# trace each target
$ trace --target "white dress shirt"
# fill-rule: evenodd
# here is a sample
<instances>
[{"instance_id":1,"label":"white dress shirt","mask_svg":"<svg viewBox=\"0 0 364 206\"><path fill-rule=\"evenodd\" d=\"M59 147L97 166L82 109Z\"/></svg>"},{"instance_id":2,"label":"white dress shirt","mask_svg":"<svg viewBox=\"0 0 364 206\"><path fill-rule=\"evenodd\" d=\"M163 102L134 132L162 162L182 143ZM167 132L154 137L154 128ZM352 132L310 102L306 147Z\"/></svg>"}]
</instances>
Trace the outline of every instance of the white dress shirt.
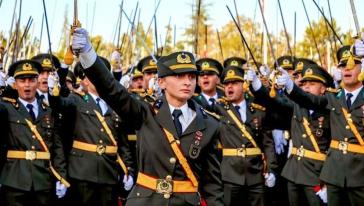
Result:
<instances>
[{"instance_id":1,"label":"white dress shirt","mask_svg":"<svg viewBox=\"0 0 364 206\"><path fill-rule=\"evenodd\" d=\"M98 97L100 100L99 99L99 104L101 109L102 115L105 115L106 111L107 113L108 107L105 101L98 96L97 96L94 94L90 92L87 94L91 94L90 95L94 100L97 105L98 100L97 102Z\"/></svg>"},{"instance_id":2,"label":"white dress shirt","mask_svg":"<svg viewBox=\"0 0 364 206\"><path fill-rule=\"evenodd\" d=\"M209 105L213 104L212 103L210 100L211 98L215 99L215 103L217 101L218 97L217 93L216 92L214 96L210 96L206 94L203 92L201 92L202 96L205 98Z\"/></svg>"},{"instance_id":3,"label":"white dress shirt","mask_svg":"<svg viewBox=\"0 0 364 206\"><path fill-rule=\"evenodd\" d=\"M196 116L196 112L190 108L189 108L187 103L185 104L179 108L173 107L173 106L169 104L169 108L171 113L172 114L175 109L180 109L182 111L182 115L179 116L179 120L182 126L182 133L183 133L194 119ZM173 119L173 116L172 117Z\"/></svg>"},{"instance_id":4,"label":"white dress shirt","mask_svg":"<svg viewBox=\"0 0 364 206\"><path fill-rule=\"evenodd\" d=\"M240 113L241 118L242 122L245 122L246 120L246 106L247 108L246 101L244 100L238 104L233 104L234 108L235 106L239 106L240 107L238 112Z\"/></svg>"},{"instance_id":5,"label":"white dress shirt","mask_svg":"<svg viewBox=\"0 0 364 206\"><path fill-rule=\"evenodd\" d=\"M30 103L24 100L19 97L18 100L19 98L19 100L24 106L29 113L29 109L27 107L28 104L30 104L34 107L32 109L35 115L35 119L36 118L38 117L39 109L36 97L34 100L34 101Z\"/></svg>"},{"instance_id":6,"label":"white dress shirt","mask_svg":"<svg viewBox=\"0 0 364 206\"><path fill-rule=\"evenodd\" d=\"M48 99L48 93L44 93L37 89L37 92L39 96L43 95L44 97L43 101L47 104L49 105L49 99L48 101L49 97Z\"/></svg>"},{"instance_id":7,"label":"white dress shirt","mask_svg":"<svg viewBox=\"0 0 364 206\"><path fill-rule=\"evenodd\" d=\"M345 100L347 97L347 93L351 93L353 96L349 99L351 99L351 103L353 104L360 92L363 87L362 85L361 87L351 92L350 92L345 89L344 88L345 94Z\"/></svg>"}]
</instances>

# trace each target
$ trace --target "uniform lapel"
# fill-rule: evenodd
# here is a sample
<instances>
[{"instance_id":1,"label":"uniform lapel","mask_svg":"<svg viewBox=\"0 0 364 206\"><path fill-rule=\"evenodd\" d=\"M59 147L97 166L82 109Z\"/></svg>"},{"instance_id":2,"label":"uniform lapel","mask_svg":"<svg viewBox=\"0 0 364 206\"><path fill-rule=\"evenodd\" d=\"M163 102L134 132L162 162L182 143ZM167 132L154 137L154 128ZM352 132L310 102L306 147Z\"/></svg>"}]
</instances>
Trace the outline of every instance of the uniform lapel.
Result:
<instances>
[{"instance_id":1,"label":"uniform lapel","mask_svg":"<svg viewBox=\"0 0 364 206\"><path fill-rule=\"evenodd\" d=\"M44 111L46 110L43 105L42 102L43 101L37 101L38 107L38 115L36 119L36 122L39 122L43 117L46 112Z\"/></svg>"},{"instance_id":2,"label":"uniform lapel","mask_svg":"<svg viewBox=\"0 0 364 206\"><path fill-rule=\"evenodd\" d=\"M161 126L166 129L173 134L174 137L178 137L176 129L174 124L173 121L170 109L169 108L168 102L166 100L164 95L162 98L162 104L158 112L155 117L157 121L160 125Z\"/></svg>"},{"instance_id":3,"label":"uniform lapel","mask_svg":"<svg viewBox=\"0 0 364 206\"><path fill-rule=\"evenodd\" d=\"M363 99L364 91L364 86L360 91L357 97L353 103L352 104L350 111L354 110L359 107L361 107L364 103L364 97Z\"/></svg>"},{"instance_id":4,"label":"uniform lapel","mask_svg":"<svg viewBox=\"0 0 364 206\"><path fill-rule=\"evenodd\" d=\"M24 117L29 120L30 120L32 119L28 111L24 105L18 100L17 99L19 107L18 111L24 116L22 117Z\"/></svg>"},{"instance_id":5,"label":"uniform lapel","mask_svg":"<svg viewBox=\"0 0 364 206\"><path fill-rule=\"evenodd\" d=\"M202 112L202 107L198 105L194 102L191 100L190 99L188 103L189 107L189 108L193 109L196 113L196 117L194 119L186 129L183 133L182 136L187 135L193 133L197 131L200 131L206 128L203 118L204 120L204 115Z\"/></svg>"}]
</instances>

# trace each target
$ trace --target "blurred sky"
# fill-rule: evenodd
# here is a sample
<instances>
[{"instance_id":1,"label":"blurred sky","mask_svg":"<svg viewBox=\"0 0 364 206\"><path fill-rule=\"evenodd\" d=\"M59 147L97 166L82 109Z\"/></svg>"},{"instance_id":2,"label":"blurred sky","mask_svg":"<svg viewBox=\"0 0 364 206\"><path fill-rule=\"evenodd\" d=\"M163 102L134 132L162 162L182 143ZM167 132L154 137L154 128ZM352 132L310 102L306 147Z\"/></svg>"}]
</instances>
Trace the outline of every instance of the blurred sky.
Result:
<instances>
[{"instance_id":1,"label":"blurred sky","mask_svg":"<svg viewBox=\"0 0 364 206\"><path fill-rule=\"evenodd\" d=\"M79 14L79 18L83 27L89 30L94 35L102 35L105 41L112 42L117 20L119 13L119 6L122 0L78 0ZM197 0L162 0L157 13L158 27L158 33L164 38L169 19L171 16L171 26L176 25L177 31L177 41L184 38L182 35L185 28L192 24L189 17L192 12L192 4ZM68 7L68 16L71 23L73 16L73 0L45 0L47 7L48 18L52 45L52 50L56 51L58 49L66 7ZM294 12L297 12L297 40L303 39L304 29L308 24L304 11L301 0L281 0L282 9L284 13L285 22L289 33L293 35L294 25ZM209 25L219 29L231 19L226 7L228 4L234 13L234 5L233 0L201 0L205 4L209 4L208 9L208 14L211 19L208 23ZM21 25L25 26L29 17L33 16L33 27L30 31L31 34L39 36L40 32L43 10L42 0L23 0L21 20ZM350 6L350 0L330 0L332 14L342 31L355 28ZM277 0L265 0L266 8L266 18L270 32L275 34L283 28L278 8ZM262 20L257 0L236 0L237 5L240 15L244 15L253 19L258 22L262 22ZM8 37L15 0L2 0L2 4L0 8L0 32L4 32ZM139 8L141 8L141 21L144 25L144 28L147 28L154 12L155 6L159 0L139 0ZM312 0L304 0L310 17L311 21L319 19L320 15ZM359 24L364 25L364 0L354 0L359 20ZM138 0L124 0L124 8L129 16L131 12L135 7ZM44 29L41 51L46 51L48 47L46 34ZM324 9L328 18L328 7L327 0L316 0ZM128 23L124 15L121 30L126 32ZM94 22L92 27L92 20L94 5L96 5Z\"/></svg>"}]
</instances>

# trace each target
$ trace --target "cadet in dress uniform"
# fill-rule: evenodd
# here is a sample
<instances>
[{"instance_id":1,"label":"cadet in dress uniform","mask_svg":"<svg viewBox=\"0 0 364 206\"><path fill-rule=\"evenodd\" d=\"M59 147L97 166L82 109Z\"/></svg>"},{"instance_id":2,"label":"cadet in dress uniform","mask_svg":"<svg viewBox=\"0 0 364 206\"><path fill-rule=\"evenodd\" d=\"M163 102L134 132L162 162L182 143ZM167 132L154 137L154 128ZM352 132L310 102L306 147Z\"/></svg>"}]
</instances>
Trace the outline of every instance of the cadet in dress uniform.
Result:
<instances>
[{"instance_id":1,"label":"cadet in dress uniform","mask_svg":"<svg viewBox=\"0 0 364 206\"><path fill-rule=\"evenodd\" d=\"M100 98L94 86L84 74L82 66L78 63L75 67L75 72L82 81L82 87L86 92L76 90L66 98L58 97L50 97L51 106L66 111L72 111L72 117L66 118L72 121L73 129L72 136L68 137L73 139L72 148L68 155L68 173L73 185L71 189L71 199L78 205L88 205L107 206L117 204L117 198L118 182L123 181L125 189L130 190L133 183L133 173L131 156L124 132L122 131L121 118L108 106L104 100Z\"/></svg>"},{"instance_id":2,"label":"cadet in dress uniform","mask_svg":"<svg viewBox=\"0 0 364 206\"><path fill-rule=\"evenodd\" d=\"M12 99L5 96L0 104L1 132L0 147L5 149L0 158L4 161L0 166L0 179L1 189L4 196L0 201L2 205L51 205L52 191L57 179L57 197L63 197L69 184L64 178L66 177L66 164L61 140L58 134L58 130L54 125L54 120L51 109L40 101L35 98L38 74L42 69L40 64L31 60L21 60L10 66L8 74L16 79L14 84L17 89L18 95L18 99Z\"/></svg>"},{"instance_id":3,"label":"cadet in dress uniform","mask_svg":"<svg viewBox=\"0 0 364 206\"><path fill-rule=\"evenodd\" d=\"M213 111L214 106L219 98L223 97L223 92L217 88L220 82L220 77L223 67L217 60L209 58L203 58L196 61L197 68L199 71L198 82L199 88L200 86L201 91L199 95L193 98L204 108L210 111Z\"/></svg>"},{"instance_id":4,"label":"cadet in dress uniform","mask_svg":"<svg viewBox=\"0 0 364 206\"><path fill-rule=\"evenodd\" d=\"M114 80L100 60L98 59L87 38L87 32L83 29L76 29L77 36L73 42L73 49L80 49L80 59L85 68L85 73L95 85L102 98L111 105L122 118L134 117L131 121L138 132L138 162L139 172L136 184L128 197L127 204L132 206L147 205L159 206L168 205L178 206L199 205L202 196L209 206L223 205L222 198L222 191L219 159L218 158L217 144L220 134L218 121L204 112L203 108L191 99L195 88L197 71L193 55L188 52L175 52L158 60L158 78L159 85L164 92L163 96L157 101L153 107L132 98L125 88Z\"/></svg>"},{"instance_id":5,"label":"cadet in dress uniform","mask_svg":"<svg viewBox=\"0 0 364 206\"><path fill-rule=\"evenodd\" d=\"M244 80L244 73L241 68L234 66L228 66L224 71L222 79L225 90L226 102L216 105L215 110L223 124L223 128L221 134L222 151L223 157L221 167L222 178L224 185L224 201L225 205L240 205L245 202L248 205L264 205L264 174L270 177L271 188L274 184L274 177L273 170L277 166L274 151L274 144L272 138L263 129L263 124L265 115L263 107L254 103L250 100L244 98L243 84Z\"/></svg>"},{"instance_id":6,"label":"cadet in dress uniform","mask_svg":"<svg viewBox=\"0 0 364 206\"><path fill-rule=\"evenodd\" d=\"M287 89L290 98L303 107L314 110L317 109L330 109L330 114L331 133L332 138L325 162L321 172L320 179L325 182L327 186L328 205L362 205L364 201L364 140L363 142L364 128L363 122L364 116L364 91L362 83L358 79L361 69L361 60L355 53L355 49L348 46L341 48L342 49L339 65L344 65L341 70L343 79L343 87L341 91L337 93L327 93L323 96L309 95L296 86L287 78L284 72L280 78L280 81Z\"/></svg>"},{"instance_id":7,"label":"cadet in dress uniform","mask_svg":"<svg viewBox=\"0 0 364 206\"><path fill-rule=\"evenodd\" d=\"M329 110L325 109L309 110L298 105L291 101L282 101L280 97L270 98L269 93L261 84L253 71L248 72L254 75L253 92L257 101L268 107L272 107L278 113L283 110L289 110L292 114L290 119L283 121L288 123L290 121L291 129L290 129L292 144L291 154L284 167L281 175L288 180L288 194L290 205L321 205L327 202L326 196L325 187L319 178L323 164L326 158L326 153L329 147L331 137L329 117ZM332 76L316 64L312 64L301 59L303 67L302 87L303 91L316 95L324 95L327 88L334 87Z\"/></svg>"},{"instance_id":8,"label":"cadet in dress uniform","mask_svg":"<svg viewBox=\"0 0 364 206\"><path fill-rule=\"evenodd\" d=\"M143 74L143 88L146 90L150 89L149 87L149 83L152 78L156 78L157 72L157 65L155 61L152 56L146 56L138 62L137 67L139 71ZM158 60L160 57L161 56L156 56L154 57Z\"/></svg>"}]
</instances>

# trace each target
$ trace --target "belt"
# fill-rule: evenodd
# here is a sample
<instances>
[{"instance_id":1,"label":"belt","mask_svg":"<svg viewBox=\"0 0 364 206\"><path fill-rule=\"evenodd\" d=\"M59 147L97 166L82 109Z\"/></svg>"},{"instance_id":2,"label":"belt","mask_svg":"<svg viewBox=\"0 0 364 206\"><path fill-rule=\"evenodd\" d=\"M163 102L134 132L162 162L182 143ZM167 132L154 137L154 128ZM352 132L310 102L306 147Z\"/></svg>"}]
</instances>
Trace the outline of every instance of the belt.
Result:
<instances>
[{"instance_id":1,"label":"belt","mask_svg":"<svg viewBox=\"0 0 364 206\"><path fill-rule=\"evenodd\" d=\"M76 141L73 141L73 148L74 148L90 152L95 152L100 155L105 154L103 153L110 154L116 154L118 148L115 146L106 146L101 144L99 145L91 144L78 141L74 140Z\"/></svg>"},{"instance_id":2,"label":"belt","mask_svg":"<svg viewBox=\"0 0 364 206\"><path fill-rule=\"evenodd\" d=\"M166 199L170 197L172 193L193 193L198 192L198 187L194 187L191 182L192 181L182 181L172 180L172 176L168 175L165 179L157 179L153 177L147 175L143 173L139 172L138 175L137 181L136 183L142 186L150 189L155 191L160 194L163 194Z\"/></svg>"},{"instance_id":3,"label":"belt","mask_svg":"<svg viewBox=\"0 0 364 206\"><path fill-rule=\"evenodd\" d=\"M261 148L245 148L229 149L225 149L224 147L223 152L223 156L241 156L239 157L254 156L261 155L262 153L260 149Z\"/></svg>"},{"instance_id":4,"label":"belt","mask_svg":"<svg viewBox=\"0 0 364 206\"><path fill-rule=\"evenodd\" d=\"M50 158L50 154L49 152L37 151L30 151L32 150L25 151L21 151L9 150L7 153L7 158L20 159L24 159L33 161L34 160L49 160Z\"/></svg>"},{"instance_id":5,"label":"belt","mask_svg":"<svg viewBox=\"0 0 364 206\"><path fill-rule=\"evenodd\" d=\"M291 154L298 156L298 160L299 160L304 157L310 159L321 161L325 161L326 157L326 154L320 153L319 153L305 149L304 149L302 145L300 148L292 147Z\"/></svg>"},{"instance_id":6,"label":"belt","mask_svg":"<svg viewBox=\"0 0 364 206\"><path fill-rule=\"evenodd\" d=\"M364 154L364 146L359 145L355 144L347 143L349 142L343 141L331 140L330 146L331 148L339 150L343 152L343 154L347 154L347 152L357 153Z\"/></svg>"}]
</instances>

